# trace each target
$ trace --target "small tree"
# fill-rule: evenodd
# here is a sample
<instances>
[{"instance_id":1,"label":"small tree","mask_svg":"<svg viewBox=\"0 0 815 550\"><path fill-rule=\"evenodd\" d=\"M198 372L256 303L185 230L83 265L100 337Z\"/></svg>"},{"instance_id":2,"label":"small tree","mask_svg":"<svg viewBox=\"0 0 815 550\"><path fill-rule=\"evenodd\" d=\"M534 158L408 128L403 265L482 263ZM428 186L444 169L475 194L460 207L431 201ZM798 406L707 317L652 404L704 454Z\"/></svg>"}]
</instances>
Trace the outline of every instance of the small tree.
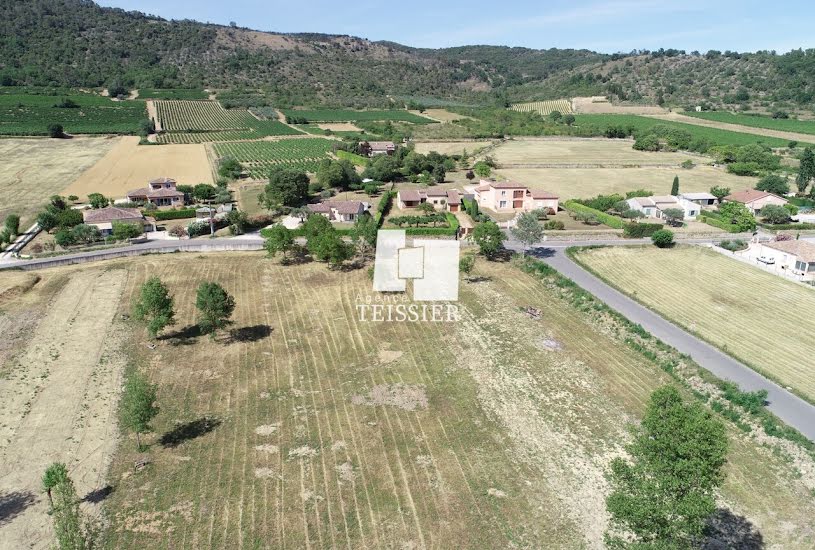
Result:
<instances>
[{"instance_id":1,"label":"small tree","mask_svg":"<svg viewBox=\"0 0 815 550\"><path fill-rule=\"evenodd\" d=\"M722 468L726 462L727 442L725 427L698 403L686 405L675 387L667 386L653 392L641 425L634 430L634 440L627 448L630 460L618 458L612 462L610 476L611 492L606 501L614 532L607 534L607 544L614 547L683 548L696 547L701 539L707 520L716 509L715 492L724 479ZM627 532L633 540L622 534Z\"/></svg>"},{"instance_id":2,"label":"small tree","mask_svg":"<svg viewBox=\"0 0 815 550\"><path fill-rule=\"evenodd\" d=\"M678 176L675 176L675 177L672 184L671 193L672 196L678 196L679 194L679 180Z\"/></svg>"},{"instance_id":3,"label":"small tree","mask_svg":"<svg viewBox=\"0 0 815 550\"><path fill-rule=\"evenodd\" d=\"M470 275L474 268L475 264L475 256L471 254L468 254L461 257L459 263L459 268L460 272L464 274L467 280L469 281Z\"/></svg>"},{"instance_id":4,"label":"small tree","mask_svg":"<svg viewBox=\"0 0 815 550\"><path fill-rule=\"evenodd\" d=\"M211 334L214 338L215 331L228 325L235 306L234 298L219 284L214 282L202 282L199 286L197 291L196 306L199 311L199 319L198 324L202 332Z\"/></svg>"},{"instance_id":5,"label":"small tree","mask_svg":"<svg viewBox=\"0 0 815 550\"><path fill-rule=\"evenodd\" d=\"M680 208L670 208L663 210L663 216L666 220L668 224L675 226L677 225L681 225L682 221L684 218L684 210Z\"/></svg>"},{"instance_id":6,"label":"small tree","mask_svg":"<svg viewBox=\"0 0 815 550\"><path fill-rule=\"evenodd\" d=\"M562 120L568 126L570 126L574 124L576 120L574 115L570 113L564 116Z\"/></svg>"},{"instance_id":7,"label":"small tree","mask_svg":"<svg viewBox=\"0 0 815 550\"><path fill-rule=\"evenodd\" d=\"M715 186L710 189L710 193L716 198L718 203L721 204L723 199L730 194L730 188L719 186Z\"/></svg>"},{"instance_id":8,"label":"small tree","mask_svg":"<svg viewBox=\"0 0 815 550\"><path fill-rule=\"evenodd\" d=\"M66 473L52 488L53 498L51 502L51 513L54 524L54 529L59 548L69 550L89 550L97 546L97 540L98 530L92 521L83 519L80 509L80 500L77 495L73 482Z\"/></svg>"},{"instance_id":9,"label":"small tree","mask_svg":"<svg viewBox=\"0 0 815 550\"><path fill-rule=\"evenodd\" d=\"M561 112L556 110L554 110L549 114L549 118L554 122L558 122L562 119L562 115L563 116Z\"/></svg>"},{"instance_id":10,"label":"small tree","mask_svg":"<svg viewBox=\"0 0 815 550\"><path fill-rule=\"evenodd\" d=\"M63 463L52 463L46 470L43 475L42 482L43 489L46 491L51 508L53 508L54 504L52 492L57 485L68 478L67 466Z\"/></svg>"},{"instance_id":11,"label":"small tree","mask_svg":"<svg viewBox=\"0 0 815 550\"><path fill-rule=\"evenodd\" d=\"M417 206L417 210L426 214L431 214L435 212L435 209L433 205L429 203L425 202L426 203L422 203Z\"/></svg>"},{"instance_id":12,"label":"small tree","mask_svg":"<svg viewBox=\"0 0 815 550\"><path fill-rule=\"evenodd\" d=\"M65 138L64 130L63 126L59 124L52 124L48 126L48 134L50 138Z\"/></svg>"},{"instance_id":13,"label":"small tree","mask_svg":"<svg viewBox=\"0 0 815 550\"><path fill-rule=\"evenodd\" d=\"M281 252L284 261L286 261L288 253L294 249L295 245L295 240L291 230L280 224L276 224L266 232L266 237L264 246L270 257L274 257Z\"/></svg>"},{"instance_id":14,"label":"small tree","mask_svg":"<svg viewBox=\"0 0 815 550\"><path fill-rule=\"evenodd\" d=\"M112 235L115 240L120 241L137 238L143 234L144 230L142 226L132 223L126 223L113 221L112 226Z\"/></svg>"},{"instance_id":15,"label":"small tree","mask_svg":"<svg viewBox=\"0 0 815 550\"><path fill-rule=\"evenodd\" d=\"M756 221L753 215L747 207L743 204L735 202L727 202L719 206L719 213L722 218L729 223L736 226L738 230L743 232L756 230Z\"/></svg>"},{"instance_id":16,"label":"small tree","mask_svg":"<svg viewBox=\"0 0 815 550\"><path fill-rule=\"evenodd\" d=\"M504 234L495 222L491 221L487 221L476 226L472 236L473 240L479 247L480 253L489 259L494 259L503 246L503 241L506 239Z\"/></svg>"},{"instance_id":17,"label":"small tree","mask_svg":"<svg viewBox=\"0 0 815 550\"><path fill-rule=\"evenodd\" d=\"M344 262L352 257L353 253L353 248L342 240L342 239L332 227L330 231L325 231L314 236L308 239L308 247L309 251L317 261L327 262L332 269L339 266Z\"/></svg>"},{"instance_id":18,"label":"small tree","mask_svg":"<svg viewBox=\"0 0 815 550\"><path fill-rule=\"evenodd\" d=\"M653 244L660 248L666 248L672 246L674 242L674 235L672 231L666 229L662 229L657 231L653 233L651 237Z\"/></svg>"},{"instance_id":19,"label":"small tree","mask_svg":"<svg viewBox=\"0 0 815 550\"><path fill-rule=\"evenodd\" d=\"M92 193L88 195L88 199L90 204L93 209L98 209L106 207L110 202L110 200L100 193Z\"/></svg>"},{"instance_id":20,"label":"small tree","mask_svg":"<svg viewBox=\"0 0 815 550\"><path fill-rule=\"evenodd\" d=\"M790 211L782 205L766 205L761 210L760 214L764 221L770 224L785 224L790 222Z\"/></svg>"},{"instance_id":21,"label":"small tree","mask_svg":"<svg viewBox=\"0 0 815 550\"><path fill-rule=\"evenodd\" d=\"M544 235L544 231L542 226L539 221L538 216L533 212L528 212L520 215L517 219L516 225L510 229L511 235L523 245L522 255L525 255L526 249L530 246L541 241Z\"/></svg>"},{"instance_id":22,"label":"small tree","mask_svg":"<svg viewBox=\"0 0 815 550\"><path fill-rule=\"evenodd\" d=\"M483 161L477 161L473 167L473 172L480 177L489 177L491 173L491 167L487 162Z\"/></svg>"},{"instance_id":23,"label":"small tree","mask_svg":"<svg viewBox=\"0 0 815 550\"><path fill-rule=\"evenodd\" d=\"M756 185L755 189L779 195L786 195L790 190L789 185L786 179L774 174L770 174L760 179Z\"/></svg>"},{"instance_id":24,"label":"small tree","mask_svg":"<svg viewBox=\"0 0 815 550\"><path fill-rule=\"evenodd\" d=\"M297 207L307 201L309 194L309 178L305 173L295 170L282 168L274 170L270 175L269 182L258 198L261 205L270 210L275 210L284 206L291 207Z\"/></svg>"},{"instance_id":25,"label":"small tree","mask_svg":"<svg viewBox=\"0 0 815 550\"><path fill-rule=\"evenodd\" d=\"M157 397L157 386L150 384L144 376L134 371L128 375L125 385L125 389L122 399L122 423L124 427L135 432L137 439L137 450L142 451L140 439L141 434L150 431L150 421L158 414L159 409L155 404Z\"/></svg>"},{"instance_id":26,"label":"small tree","mask_svg":"<svg viewBox=\"0 0 815 550\"><path fill-rule=\"evenodd\" d=\"M4 222L4 226L8 231L10 236L15 236L19 235L20 225L20 216L16 214L9 214L6 218Z\"/></svg>"},{"instance_id":27,"label":"small tree","mask_svg":"<svg viewBox=\"0 0 815 550\"><path fill-rule=\"evenodd\" d=\"M133 310L134 318L145 323L151 338L155 339L160 331L175 323L174 314L174 302L167 287L158 277L154 276L147 280L141 287L138 300L134 303Z\"/></svg>"}]
</instances>

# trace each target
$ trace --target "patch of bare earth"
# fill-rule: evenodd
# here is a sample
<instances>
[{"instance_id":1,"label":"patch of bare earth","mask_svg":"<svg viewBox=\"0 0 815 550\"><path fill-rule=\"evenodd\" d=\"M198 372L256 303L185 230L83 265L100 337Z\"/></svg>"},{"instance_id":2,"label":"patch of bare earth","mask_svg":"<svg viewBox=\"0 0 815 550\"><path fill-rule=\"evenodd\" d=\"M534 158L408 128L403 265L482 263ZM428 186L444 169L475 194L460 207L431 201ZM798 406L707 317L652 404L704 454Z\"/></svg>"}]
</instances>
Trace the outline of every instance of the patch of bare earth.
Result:
<instances>
[{"instance_id":1,"label":"patch of bare earth","mask_svg":"<svg viewBox=\"0 0 815 550\"><path fill-rule=\"evenodd\" d=\"M51 545L51 519L47 513L47 502L41 491L41 477L47 465L57 461L66 463L80 497L103 487L107 469L117 440L116 409L125 359L119 351L121 327L114 320L126 277L125 270L90 270L74 273L65 286L48 305L45 315L28 338L23 352L14 358L0 385L0 496L17 493L31 495L31 504L3 523L2 540L10 548L45 548ZM96 505L86 504L82 507L93 513Z\"/></svg>"},{"instance_id":2,"label":"patch of bare earth","mask_svg":"<svg viewBox=\"0 0 815 550\"><path fill-rule=\"evenodd\" d=\"M418 409L426 409L428 406L428 401L425 389L422 387L402 384L386 385L375 385L366 396L358 395L352 396L352 403L356 405L379 406L390 406L409 411L414 411Z\"/></svg>"}]
</instances>

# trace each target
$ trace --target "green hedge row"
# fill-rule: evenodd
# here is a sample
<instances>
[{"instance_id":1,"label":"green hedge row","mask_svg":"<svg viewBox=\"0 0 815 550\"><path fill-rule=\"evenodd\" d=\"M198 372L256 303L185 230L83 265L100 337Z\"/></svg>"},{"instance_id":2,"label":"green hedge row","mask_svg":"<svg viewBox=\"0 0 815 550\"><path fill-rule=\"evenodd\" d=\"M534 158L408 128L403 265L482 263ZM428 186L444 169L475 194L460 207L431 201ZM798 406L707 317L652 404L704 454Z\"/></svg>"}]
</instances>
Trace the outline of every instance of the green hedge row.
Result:
<instances>
[{"instance_id":1,"label":"green hedge row","mask_svg":"<svg viewBox=\"0 0 815 550\"><path fill-rule=\"evenodd\" d=\"M603 224L615 229L623 229L625 225L624 221L620 218L608 214L600 211L575 202L570 200L564 203L564 208L568 211L576 213L592 214Z\"/></svg>"},{"instance_id":2,"label":"green hedge row","mask_svg":"<svg viewBox=\"0 0 815 550\"><path fill-rule=\"evenodd\" d=\"M391 208L393 199L396 195L395 191L391 189L385 192L378 203L374 217L377 223L377 227L381 227L384 221L385 216L387 215Z\"/></svg>"},{"instance_id":3,"label":"green hedge row","mask_svg":"<svg viewBox=\"0 0 815 550\"><path fill-rule=\"evenodd\" d=\"M162 221L180 219L191 218L196 216L196 210L191 208L186 209L157 211L149 212L151 211L143 211L144 215L152 217L158 221Z\"/></svg>"},{"instance_id":4,"label":"green hedge row","mask_svg":"<svg viewBox=\"0 0 815 550\"><path fill-rule=\"evenodd\" d=\"M643 238L652 236L655 232L664 228L664 225L660 224L640 223L628 223L624 229L624 236L631 238Z\"/></svg>"},{"instance_id":5,"label":"green hedge row","mask_svg":"<svg viewBox=\"0 0 815 550\"><path fill-rule=\"evenodd\" d=\"M815 207L815 199L806 198L802 197L791 197L787 199L793 205L801 207Z\"/></svg>"},{"instance_id":6,"label":"green hedge row","mask_svg":"<svg viewBox=\"0 0 815 550\"><path fill-rule=\"evenodd\" d=\"M701 216L700 220L704 223L731 233L741 233L738 227L732 224L723 221L717 218L712 217L705 215Z\"/></svg>"},{"instance_id":7,"label":"green hedge row","mask_svg":"<svg viewBox=\"0 0 815 550\"><path fill-rule=\"evenodd\" d=\"M774 224L757 223L758 226L771 230L815 230L815 224L809 223L798 223L782 224L772 225Z\"/></svg>"},{"instance_id":8,"label":"green hedge row","mask_svg":"<svg viewBox=\"0 0 815 550\"><path fill-rule=\"evenodd\" d=\"M406 229L406 235L415 236L450 236L454 237L458 234L459 224L458 219L452 213L447 213L446 216L449 227L414 227Z\"/></svg>"}]
</instances>

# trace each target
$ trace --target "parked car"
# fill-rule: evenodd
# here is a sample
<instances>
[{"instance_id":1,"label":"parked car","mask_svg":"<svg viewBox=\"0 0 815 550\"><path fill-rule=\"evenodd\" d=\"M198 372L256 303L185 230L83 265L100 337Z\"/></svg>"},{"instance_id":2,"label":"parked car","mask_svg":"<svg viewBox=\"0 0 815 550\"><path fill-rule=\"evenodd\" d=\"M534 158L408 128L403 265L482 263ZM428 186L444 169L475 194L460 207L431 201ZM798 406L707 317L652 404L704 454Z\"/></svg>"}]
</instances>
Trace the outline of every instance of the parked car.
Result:
<instances>
[{"instance_id":1,"label":"parked car","mask_svg":"<svg viewBox=\"0 0 815 550\"><path fill-rule=\"evenodd\" d=\"M772 265L775 263L775 259L772 257L765 256L761 256L757 258L758 261L767 265Z\"/></svg>"}]
</instances>

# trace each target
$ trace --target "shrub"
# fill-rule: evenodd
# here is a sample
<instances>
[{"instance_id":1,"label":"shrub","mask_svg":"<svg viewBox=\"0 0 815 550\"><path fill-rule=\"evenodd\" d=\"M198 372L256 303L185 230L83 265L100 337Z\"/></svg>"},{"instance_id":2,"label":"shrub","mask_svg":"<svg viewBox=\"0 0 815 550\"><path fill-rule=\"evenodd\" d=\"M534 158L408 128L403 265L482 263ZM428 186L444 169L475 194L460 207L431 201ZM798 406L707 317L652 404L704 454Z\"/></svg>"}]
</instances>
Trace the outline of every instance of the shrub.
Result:
<instances>
[{"instance_id":1,"label":"shrub","mask_svg":"<svg viewBox=\"0 0 815 550\"><path fill-rule=\"evenodd\" d=\"M76 239L73 233L68 229L60 229L55 235L54 239L57 244L62 247L66 247L71 246L76 244Z\"/></svg>"},{"instance_id":2,"label":"shrub","mask_svg":"<svg viewBox=\"0 0 815 550\"><path fill-rule=\"evenodd\" d=\"M182 238L188 236L187 229L182 226L175 226L170 229L168 233L173 237Z\"/></svg>"},{"instance_id":3,"label":"shrub","mask_svg":"<svg viewBox=\"0 0 815 550\"><path fill-rule=\"evenodd\" d=\"M544 223L544 229L549 230L564 230L565 226L563 222L558 220L550 220Z\"/></svg>"},{"instance_id":4,"label":"shrub","mask_svg":"<svg viewBox=\"0 0 815 550\"><path fill-rule=\"evenodd\" d=\"M654 244L655 245L660 248L666 248L672 246L674 243L674 235L672 231L665 229L661 229L651 234L651 239Z\"/></svg>"},{"instance_id":5,"label":"shrub","mask_svg":"<svg viewBox=\"0 0 815 550\"><path fill-rule=\"evenodd\" d=\"M565 209L575 214L575 219L580 219L585 223L589 223L592 218L610 227L617 229L623 229L624 223L622 219L605 213L579 203L575 201L567 201L564 205ZM577 215L583 215L580 217Z\"/></svg>"},{"instance_id":6,"label":"shrub","mask_svg":"<svg viewBox=\"0 0 815 550\"><path fill-rule=\"evenodd\" d=\"M734 252L747 249L748 245L746 242L740 239L734 240L724 240L719 243L719 246L724 249L729 251Z\"/></svg>"},{"instance_id":7,"label":"shrub","mask_svg":"<svg viewBox=\"0 0 815 550\"><path fill-rule=\"evenodd\" d=\"M631 238L641 238L650 237L655 233L663 229L665 227L661 224L637 223L628 223L624 228L624 236Z\"/></svg>"},{"instance_id":8,"label":"shrub","mask_svg":"<svg viewBox=\"0 0 815 550\"><path fill-rule=\"evenodd\" d=\"M772 224L787 224L790 220L790 211L779 205L768 205L761 209L761 215L765 222Z\"/></svg>"},{"instance_id":9,"label":"shrub","mask_svg":"<svg viewBox=\"0 0 815 550\"><path fill-rule=\"evenodd\" d=\"M149 214L158 221L175 220L195 217L196 213L196 210L192 208L187 208L185 209L158 211Z\"/></svg>"},{"instance_id":10,"label":"shrub","mask_svg":"<svg viewBox=\"0 0 815 550\"><path fill-rule=\"evenodd\" d=\"M193 221L188 224L187 228L187 232L190 237L196 237L210 232L209 223L204 221Z\"/></svg>"},{"instance_id":11,"label":"shrub","mask_svg":"<svg viewBox=\"0 0 815 550\"><path fill-rule=\"evenodd\" d=\"M54 138L61 138L65 137L63 126L59 124L52 124L48 126L48 133L49 137Z\"/></svg>"},{"instance_id":12,"label":"shrub","mask_svg":"<svg viewBox=\"0 0 815 550\"><path fill-rule=\"evenodd\" d=\"M691 159L687 159L681 163L681 167L684 169L690 169L694 168L695 165Z\"/></svg>"},{"instance_id":13,"label":"shrub","mask_svg":"<svg viewBox=\"0 0 815 550\"><path fill-rule=\"evenodd\" d=\"M115 240L119 241L137 238L143 234L143 227L139 225L130 223L122 223L114 221L112 225L112 235Z\"/></svg>"},{"instance_id":14,"label":"shrub","mask_svg":"<svg viewBox=\"0 0 815 550\"><path fill-rule=\"evenodd\" d=\"M786 195L791 190L786 179L774 174L770 174L760 179L755 188L755 189L779 195Z\"/></svg>"}]
</instances>

